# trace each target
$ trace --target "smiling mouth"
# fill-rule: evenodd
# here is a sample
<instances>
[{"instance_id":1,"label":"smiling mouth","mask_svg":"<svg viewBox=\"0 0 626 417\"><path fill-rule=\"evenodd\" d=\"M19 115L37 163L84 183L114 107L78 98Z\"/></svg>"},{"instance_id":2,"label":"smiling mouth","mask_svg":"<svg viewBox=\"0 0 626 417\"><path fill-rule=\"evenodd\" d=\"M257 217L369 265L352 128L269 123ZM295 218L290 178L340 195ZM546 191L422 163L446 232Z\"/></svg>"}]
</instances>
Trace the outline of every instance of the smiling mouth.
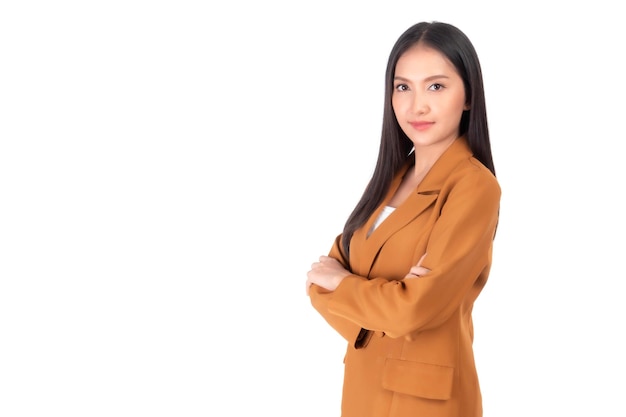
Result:
<instances>
[{"instance_id":1,"label":"smiling mouth","mask_svg":"<svg viewBox=\"0 0 626 417\"><path fill-rule=\"evenodd\" d=\"M420 131L428 129L428 128L434 124L434 122L410 122L409 124L415 129Z\"/></svg>"}]
</instances>

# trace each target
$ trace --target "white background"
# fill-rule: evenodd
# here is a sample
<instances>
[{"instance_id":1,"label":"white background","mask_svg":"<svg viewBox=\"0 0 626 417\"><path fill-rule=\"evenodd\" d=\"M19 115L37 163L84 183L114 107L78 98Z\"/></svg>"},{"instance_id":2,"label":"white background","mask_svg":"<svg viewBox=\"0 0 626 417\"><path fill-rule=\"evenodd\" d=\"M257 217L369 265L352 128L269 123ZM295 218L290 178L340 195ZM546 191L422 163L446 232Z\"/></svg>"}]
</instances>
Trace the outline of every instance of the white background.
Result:
<instances>
[{"instance_id":1,"label":"white background","mask_svg":"<svg viewBox=\"0 0 626 417\"><path fill-rule=\"evenodd\" d=\"M344 343L312 309L303 289L309 265L328 249L369 179L379 144L385 63L396 38L414 22L437 19L457 25L472 39L482 61L494 158L504 195L490 281L475 306L476 354L483 389L485 416L626 415L624 398L624 232L624 98L626 91L623 40L626 36L618 2L578 2L405 1L229 2L127 0L100 2L60 1L5 1L0 6L0 416L339 416Z\"/></svg>"}]
</instances>

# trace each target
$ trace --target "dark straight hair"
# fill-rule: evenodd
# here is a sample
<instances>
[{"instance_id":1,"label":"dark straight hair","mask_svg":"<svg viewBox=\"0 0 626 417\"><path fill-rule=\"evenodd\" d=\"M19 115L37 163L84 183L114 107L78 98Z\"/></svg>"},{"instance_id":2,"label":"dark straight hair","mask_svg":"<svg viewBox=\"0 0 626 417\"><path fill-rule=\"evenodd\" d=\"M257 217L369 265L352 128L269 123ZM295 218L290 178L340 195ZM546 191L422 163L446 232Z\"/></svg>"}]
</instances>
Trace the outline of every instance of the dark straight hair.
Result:
<instances>
[{"instance_id":1,"label":"dark straight hair","mask_svg":"<svg viewBox=\"0 0 626 417\"><path fill-rule=\"evenodd\" d=\"M389 55L385 78L385 92L382 129L378 157L373 174L363 194L345 223L342 238L342 248L346 257L349 257L349 246L353 233L359 228L363 226L384 198L395 175L406 162L414 144L404 133L398 123L392 107L392 100L396 64L401 56L410 48L419 42L440 52L453 64L464 83L465 93L470 109L464 112L460 120L459 134L466 137L474 157L484 165L495 175L495 169L492 156L488 127L481 66L473 44L463 32L453 25L441 22L420 22L410 27L398 38Z\"/></svg>"}]
</instances>

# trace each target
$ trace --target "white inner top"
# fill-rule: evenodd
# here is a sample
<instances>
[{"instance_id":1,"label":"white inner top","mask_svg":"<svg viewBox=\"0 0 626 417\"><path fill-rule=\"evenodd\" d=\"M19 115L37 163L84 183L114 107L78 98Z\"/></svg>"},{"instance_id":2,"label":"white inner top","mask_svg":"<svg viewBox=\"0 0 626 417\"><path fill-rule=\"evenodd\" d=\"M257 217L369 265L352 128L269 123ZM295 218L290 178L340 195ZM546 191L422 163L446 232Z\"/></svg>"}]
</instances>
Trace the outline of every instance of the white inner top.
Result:
<instances>
[{"instance_id":1,"label":"white inner top","mask_svg":"<svg viewBox=\"0 0 626 417\"><path fill-rule=\"evenodd\" d=\"M389 215L396 209L393 207L389 206L385 206L377 219L368 233L368 237Z\"/></svg>"}]
</instances>

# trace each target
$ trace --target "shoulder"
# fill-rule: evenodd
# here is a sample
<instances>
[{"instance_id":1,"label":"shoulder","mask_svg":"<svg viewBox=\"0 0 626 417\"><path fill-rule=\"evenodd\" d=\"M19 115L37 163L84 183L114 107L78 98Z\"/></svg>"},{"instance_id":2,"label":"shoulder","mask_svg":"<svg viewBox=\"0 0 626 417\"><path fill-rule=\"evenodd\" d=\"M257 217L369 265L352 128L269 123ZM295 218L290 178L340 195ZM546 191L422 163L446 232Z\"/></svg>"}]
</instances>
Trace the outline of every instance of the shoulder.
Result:
<instances>
[{"instance_id":1,"label":"shoulder","mask_svg":"<svg viewBox=\"0 0 626 417\"><path fill-rule=\"evenodd\" d=\"M429 194L439 194L445 197L454 190L465 190L472 191L477 194L484 192L499 198L500 188L498 181L493 173L477 159L473 155L472 151L464 138L454 141L435 163L418 188L418 192Z\"/></svg>"},{"instance_id":2,"label":"shoulder","mask_svg":"<svg viewBox=\"0 0 626 417\"><path fill-rule=\"evenodd\" d=\"M495 175L478 160L471 155L466 158L462 159L451 171L443 187L442 191L446 189L451 193L453 189L462 190L470 190L478 195L486 196L490 196L495 199L499 200L501 193L501 188L498 180Z\"/></svg>"}]
</instances>

